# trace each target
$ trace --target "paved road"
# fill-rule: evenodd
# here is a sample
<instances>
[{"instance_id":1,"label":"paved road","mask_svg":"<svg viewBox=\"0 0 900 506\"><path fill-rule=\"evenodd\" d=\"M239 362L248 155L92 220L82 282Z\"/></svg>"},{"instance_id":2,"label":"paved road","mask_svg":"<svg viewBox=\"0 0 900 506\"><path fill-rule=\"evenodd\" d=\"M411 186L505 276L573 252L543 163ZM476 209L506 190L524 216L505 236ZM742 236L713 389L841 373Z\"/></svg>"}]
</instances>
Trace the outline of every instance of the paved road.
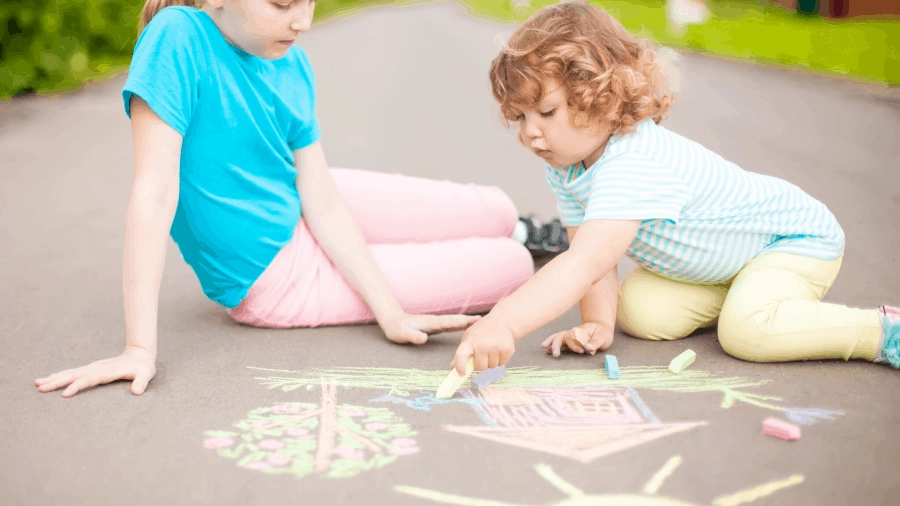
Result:
<instances>
[{"instance_id":1,"label":"paved road","mask_svg":"<svg viewBox=\"0 0 900 506\"><path fill-rule=\"evenodd\" d=\"M700 505L760 484L800 475L805 479L753 504L885 504L900 491L897 427L900 420L900 372L864 363L745 364L724 355L712 331L678 343L646 343L619 335L614 347L624 375L615 405L577 390L582 414L603 407L656 426L555 441L552 430L530 440L507 432L508 444L440 429L447 424L485 429L473 405L413 403L416 384L426 389L445 372L459 334L439 336L422 349L388 345L373 326L267 331L234 326L217 306L205 300L192 273L170 247L161 301L159 374L144 397L134 399L120 383L68 399L37 394L30 381L45 373L118 353L123 342L120 277L122 231L132 163L130 127L120 107L121 78L58 98L32 98L0 104L0 358L0 395L6 408L0 412L0 504L438 504L393 490L396 484L516 504L554 504L566 495L537 474L534 465L545 462L565 480L589 494L636 493L671 456L681 455L681 462L656 495ZM508 36L514 28L473 18L452 3L375 8L317 26L302 39L317 72L323 140L332 165L504 186L522 211L551 217L555 207L540 165L500 124L486 78L497 32ZM685 54L681 94L667 126L710 147L745 168L791 180L830 207L844 226L848 242L843 270L828 298L861 307L900 300L900 141L900 97L894 91L776 69ZM210 430L254 434L252 422L313 408L290 404L280 407L281 415L253 411L280 403L330 404L330 387L320 385L321 370L342 366L412 368L435 372L380 377L367 368L337 379L337 404L359 405L372 424L366 437L375 442L380 431L395 431L379 454L338 430L334 444L359 447L334 453L326 471L314 477L312 449L305 460L295 456L282 474L237 468L234 437L221 455L203 446L225 445L228 435L205 434ZM578 382L601 382L602 357L545 358L536 345L546 334L577 323L572 311L521 342L513 366L537 366ZM760 421L786 407L812 408L802 441L788 444L759 435ZM627 369L662 366L688 346L700 356L685 387L652 369ZM310 418L324 427L363 427L353 409ZM641 433L696 421L709 423L640 444ZM554 453L585 457L584 448L612 449L618 440L621 450L586 463ZM409 405L368 402L390 391ZM300 425L291 444L306 444ZM247 366L293 371L297 373L262 371Z\"/></svg>"}]
</instances>

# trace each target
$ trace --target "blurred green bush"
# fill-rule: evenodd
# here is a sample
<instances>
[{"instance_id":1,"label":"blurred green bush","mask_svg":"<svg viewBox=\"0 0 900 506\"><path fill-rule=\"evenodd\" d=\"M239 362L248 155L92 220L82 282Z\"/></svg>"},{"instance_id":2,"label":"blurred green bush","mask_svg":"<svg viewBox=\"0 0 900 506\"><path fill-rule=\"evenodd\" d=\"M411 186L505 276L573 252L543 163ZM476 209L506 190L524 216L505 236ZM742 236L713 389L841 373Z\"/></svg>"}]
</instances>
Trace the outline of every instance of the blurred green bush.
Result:
<instances>
[{"instance_id":1,"label":"blurred green bush","mask_svg":"<svg viewBox=\"0 0 900 506\"><path fill-rule=\"evenodd\" d=\"M62 91L75 88L86 81L99 78L128 64L137 35L137 19L143 4L143 0L3 0L0 4L0 98L32 91Z\"/></svg>"},{"instance_id":2,"label":"blurred green bush","mask_svg":"<svg viewBox=\"0 0 900 506\"><path fill-rule=\"evenodd\" d=\"M711 53L785 65L797 65L897 85L900 81L900 21L830 21L822 18L791 14L773 6L762 7L761 0L712 0L714 17L706 25L691 27L685 37L674 37L665 30L665 0L591 0L607 9L630 29L651 37L662 43L692 48ZM137 22L144 0L0 0L0 99L31 92L50 93L71 90L88 81L102 79L127 68L137 36ZM413 0L317 0L316 18L320 20L376 3L406 3ZM477 14L507 21L516 21L511 0L459 0ZM531 0L530 10L558 0Z\"/></svg>"}]
</instances>

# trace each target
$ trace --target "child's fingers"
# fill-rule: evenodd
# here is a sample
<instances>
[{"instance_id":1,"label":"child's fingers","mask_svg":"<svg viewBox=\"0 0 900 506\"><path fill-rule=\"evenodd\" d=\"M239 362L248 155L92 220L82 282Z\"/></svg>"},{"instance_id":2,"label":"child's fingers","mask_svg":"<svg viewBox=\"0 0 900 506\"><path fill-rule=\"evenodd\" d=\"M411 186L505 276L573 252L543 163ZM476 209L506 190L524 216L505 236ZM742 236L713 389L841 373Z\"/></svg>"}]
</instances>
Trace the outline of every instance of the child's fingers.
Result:
<instances>
[{"instance_id":1,"label":"child's fingers","mask_svg":"<svg viewBox=\"0 0 900 506\"><path fill-rule=\"evenodd\" d=\"M568 331L564 333L564 344L572 351L578 353L584 353L584 349L580 342L577 340L576 335L573 331Z\"/></svg>"},{"instance_id":2,"label":"child's fingers","mask_svg":"<svg viewBox=\"0 0 900 506\"><path fill-rule=\"evenodd\" d=\"M148 384L152 377L151 374L142 372L136 375L134 380L132 384L131 390L134 395L141 395L147 388Z\"/></svg>"},{"instance_id":3,"label":"child's fingers","mask_svg":"<svg viewBox=\"0 0 900 506\"><path fill-rule=\"evenodd\" d=\"M461 376L465 375L466 365L468 358L474 354L474 350L472 346L469 342L463 341L458 348L451 366L456 369L458 374Z\"/></svg>"},{"instance_id":4,"label":"child's fingers","mask_svg":"<svg viewBox=\"0 0 900 506\"><path fill-rule=\"evenodd\" d=\"M541 343L541 347L546 351L549 352L551 347L554 340L560 333L555 333L550 336Z\"/></svg>"},{"instance_id":5,"label":"child's fingers","mask_svg":"<svg viewBox=\"0 0 900 506\"><path fill-rule=\"evenodd\" d=\"M54 391L73 382L76 379L74 374L69 373L71 374L61 375L41 385L38 389L42 392L49 392Z\"/></svg>"},{"instance_id":6,"label":"child's fingers","mask_svg":"<svg viewBox=\"0 0 900 506\"><path fill-rule=\"evenodd\" d=\"M555 337L551 346L552 355L555 357L559 357L561 353L561 348L564 342L565 333L559 333Z\"/></svg>"}]
</instances>

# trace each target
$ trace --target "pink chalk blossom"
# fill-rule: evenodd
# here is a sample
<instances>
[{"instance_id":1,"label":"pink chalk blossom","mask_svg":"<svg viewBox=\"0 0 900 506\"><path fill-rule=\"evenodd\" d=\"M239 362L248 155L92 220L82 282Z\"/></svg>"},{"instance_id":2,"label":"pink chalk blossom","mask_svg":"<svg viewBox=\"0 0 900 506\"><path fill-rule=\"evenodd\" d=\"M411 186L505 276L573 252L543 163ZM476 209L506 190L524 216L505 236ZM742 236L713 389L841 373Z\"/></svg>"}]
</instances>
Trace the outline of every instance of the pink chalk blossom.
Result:
<instances>
[{"instance_id":1,"label":"pink chalk blossom","mask_svg":"<svg viewBox=\"0 0 900 506\"><path fill-rule=\"evenodd\" d=\"M391 441L393 446L400 447L409 447L416 446L416 440L409 438L397 438Z\"/></svg>"},{"instance_id":2,"label":"pink chalk blossom","mask_svg":"<svg viewBox=\"0 0 900 506\"><path fill-rule=\"evenodd\" d=\"M288 464L292 461L292 457L290 455L282 454L271 454L267 456L267 461L276 466L283 466Z\"/></svg>"},{"instance_id":3,"label":"pink chalk blossom","mask_svg":"<svg viewBox=\"0 0 900 506\"><path fill-rule=\"evenodd\" d=\"M414 454L419 452L419 448L414 446L410 446L406 447L397 447L389 450L390 453L394 455L409 455Z\"/></svg>"},{"instance_id":4,"label":"pink chalk blossom","mask_svg":"<svg viewBox=\"0 0 900 506\"><path fill-rule=\"evenodd\" d=\"M210 449L217 449L221 448L228 447L234 444L234 440L232 438L222 437L212 437L205 439L204 444L205 448Z\"/></svg>"},{"instance_id":5,"label":"pink chalk blossom","mask_svg":"<svg viewBox=\"0 0 900 506\"><path fill-rule=\"evenodd\" d=\"M258 470L262 470L267 469L272 467L270 463L266 462L249 462L242 466L246 469Z\"/></svg>"},{"instance_id":6,"label":"pink chalk blossom","mask_svg":"<svg viewBox=\"0 0 900 506\"><path fill-rule=\"evenodd\" d=\"M371 431L376 431L384 429L389 426L385 423L381 422L373 422L365 424L365 429Z\"/></svg>"},{"instance_id":7,"label":"pink chalk blossom","mask_svg":"<svg viewBox=\"0 0 900 506\"><path fill-rule=\"evenodd\" d=\"M363 451L357 448L340 447L333 450L333 453L338 455L343 458L350 460L356 460L363 459L365 455Z\"/></svg>"},{"instance_id":8,"label":"pink chalk blossom","mask_svg":"<svg viewBox=\"0 0 900 506\"><path fill-rule=\"evenodd\" d=\"M309 435L309 431L307 428L299 427L292 427L287 430L286 433L291 436L301 438Z\"/></svg>"},{"instance_id":9,"label":"pink chalk blossom","mask_svg":"<svg viewBox=\"0 0 900 506\"><path fill-rule=\"evenodd\" d=\"M279 440L271 439L265 439L256 444L259 448L267 450L277 450L284 447L285 443Z\"/></svg>"},{"instance_id":10,"label":"pink chalk blossom","mask_svg":"<svg viewBox=\"0 0 900 506\"><path fill-rule=\"evenodd\" d=\"M301 406L294 404L282 404L274 406L271 410L271 412L277 414L298 414L303 411Z\"/></svg>"},{"instance_id":11,"label":"pink chalk blossom","mask_svg":"<svg viewBox=\"0 0 900 506\"><path fill-rule=\"evenodd\" d=\"M358 417L363 416L367 413L359 409L355 408L345 408L340 411L344 414L351 417Z\"/></svg>"}]
</instances>

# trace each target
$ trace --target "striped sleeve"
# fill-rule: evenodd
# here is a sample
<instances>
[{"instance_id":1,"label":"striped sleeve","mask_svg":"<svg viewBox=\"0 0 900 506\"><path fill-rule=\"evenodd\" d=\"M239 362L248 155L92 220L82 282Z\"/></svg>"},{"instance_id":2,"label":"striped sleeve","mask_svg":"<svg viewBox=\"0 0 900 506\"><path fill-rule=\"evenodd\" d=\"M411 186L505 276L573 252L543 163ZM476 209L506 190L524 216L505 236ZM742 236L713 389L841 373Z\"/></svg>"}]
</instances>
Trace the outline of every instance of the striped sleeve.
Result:
<instances>
[{"instance_id":1,"label":"striped sleeve","mask_svg":"<svg viewBox=\"0 0 900 506\"><path fill-rule=\"evenodd\" d=\"M564 185L559 171L547 165L546 170L546 177L549 185L556 197L559 216L563 226L570 227L580 226L584 219L584 210L579 202L574 198L572 194Z\"/></svg>"},{"instance_id":2,"label":"striped sleeve","mask_svg":"<svg viewBox=\"0 0 900 506\"><path fill-rule=\"evenodd\" d=\"M591 179L591 187L584 215L585 220L607 219L618 220L640 220L663 219L677 223L683 209L693 197L691 191L672 169L643 154L631 152L626 152L596 167Z\"/></svg>"}]
</instances>

